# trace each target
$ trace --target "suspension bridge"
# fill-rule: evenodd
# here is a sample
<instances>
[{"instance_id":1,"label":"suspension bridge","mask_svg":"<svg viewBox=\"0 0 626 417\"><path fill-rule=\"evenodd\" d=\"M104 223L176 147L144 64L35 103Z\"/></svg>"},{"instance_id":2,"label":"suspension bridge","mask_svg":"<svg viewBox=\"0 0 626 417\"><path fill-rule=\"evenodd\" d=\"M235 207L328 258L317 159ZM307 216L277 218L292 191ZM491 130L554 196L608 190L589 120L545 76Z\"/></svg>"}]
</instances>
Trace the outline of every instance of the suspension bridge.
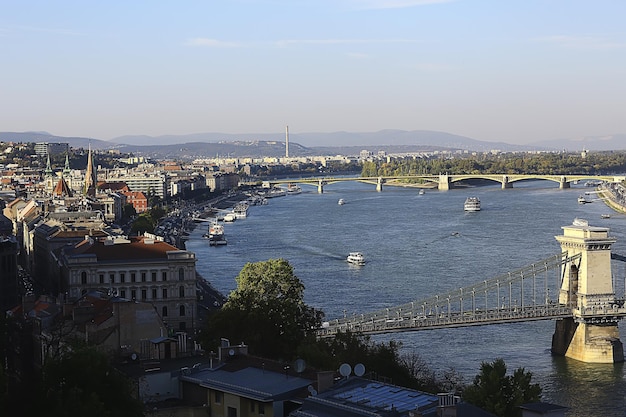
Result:
<instances>
[{"instance_id":1,"label":"suspension bridge","mask_svg":"<svg viewBox=\"0 0 626 417\"><path fill-rule=\"evenodd\" d=\"M367 313L349 315L325 322L318 331L318 337L332 337L340 332L354 332L364 334L377 334L543 320L557 320L552 348L553 352L588 362L623 362L623 350L617 327L619 321L626 316L625 299L616 297L611 269L611 260L625 261L626 257L611 253L611 245L616 240L608 235L608 228L590 226L586 223L563 226L564 234L555 238L560 242L563 252L511 272L445 293Z\"/></svg>"}]
</instances>

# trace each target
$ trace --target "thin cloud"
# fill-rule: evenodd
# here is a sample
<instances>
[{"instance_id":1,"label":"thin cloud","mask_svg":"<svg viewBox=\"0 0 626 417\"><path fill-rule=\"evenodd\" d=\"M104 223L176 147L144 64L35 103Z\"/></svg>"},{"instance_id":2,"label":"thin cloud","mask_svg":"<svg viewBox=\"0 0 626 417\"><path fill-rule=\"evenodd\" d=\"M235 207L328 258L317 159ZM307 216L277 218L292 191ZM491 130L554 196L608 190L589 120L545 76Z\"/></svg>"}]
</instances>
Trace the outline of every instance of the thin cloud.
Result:
<instances>
[{"instance_id":1,"label":"thin cloud","mask_svg":"<svg viewBox=\"0 0 626 417\"><path fill-rule=\"evenodd\" d=\"M186 40L185 45L189 46L200 47L223 48L233 48L242 47L242 44L238 42L226 41L222 41L214 39L206 38L194 38Z\"/></svg>"},{"instance_id":2,"label":"thin cloud","mask_svg":"<svg viewBox=\"0 0 626 417\"><path fill-rule=\"evenodd\" d=\"M597 36L579 36L557 35L550 36L546 36L533 39L538 42L548 43L568 48L577 49L596 49L601 50L622 48L626 47L626 43L613 41L605 37Z\"/></svg>"},{"instance_id":3,"label":"thin cloud","mask_svg":"<svg viewBox=\"0 0 626 417\"><path fill-rule=\"evenodd\" d=\"M285 40L275 41L276 45L283 47L285 46L302 44L317 45L336 45L347 44L345 45L354 44L382 44L405 43L420 43L423 41L408 39L303 39L299 40L293 39L291 40Z\"/></svg>"},{"instance_id":4,"label":"thin cloud","mask_svg":"<svg viewBox=\"0 0 626 417\"><path fill-rule=\"evenodd\" d=\"M416 7L437 4L449 3L457 0L348 0L347 3L358 9L394 9Z\"/></svg>"}]
</instances>

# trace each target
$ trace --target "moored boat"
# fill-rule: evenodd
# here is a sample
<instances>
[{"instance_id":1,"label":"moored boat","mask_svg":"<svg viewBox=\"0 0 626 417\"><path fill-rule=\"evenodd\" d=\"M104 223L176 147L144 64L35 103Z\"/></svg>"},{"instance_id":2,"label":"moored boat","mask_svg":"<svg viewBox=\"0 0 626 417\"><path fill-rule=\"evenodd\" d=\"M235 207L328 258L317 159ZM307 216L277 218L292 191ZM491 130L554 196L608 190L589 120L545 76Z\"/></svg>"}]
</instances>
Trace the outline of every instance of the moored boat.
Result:
<instances>
[{"instance_id":1,"label":"moored boat","mask_svg":"<svg viewBox=\"0 0 626 417\"><path fill-rule=\"evenodd\" d=\"M365 259L362 253L360 252L350 252L346 260L350 263L356 265L361 265L365 264Z\"/></svg>"},{"instance_id":2,"label":"moored boat","mask_svg":"<svg viewBox=\"0 0 626 417\"><path fill-rule=\"evenodd\" d=\"M286 193L289 195L291 195L300 194L302 191L301 187L296 184L292 183L289 183L287 187Z\"/></svg>"},{"instance_id":3,"label":"moored boat","mask_svg":"<svg viewBox=\"0 0 626 417\"><path fill-rule=\"evenodd\" d=\"M209 245L212 246L224 245L228 243L227 242L224 233L224 229L223 225L219 224L216 220L209 225L208 230L207 236L209 240Z\"/></svg>"},{"instance_id":4,"label":"moored boat","mask_svg":"<svg viewBox=\"0 0 626 417\"><path fill-rule=\"evenodd\" d=\"M233 212L236 218L239 219L246 218L248 213L249 205L247 202L243 201L238 203L237 203L233 209Z\"/></svg>"},{"instance_id":5,"label":"moored boat","mask_svg":"<svg viewBox=\"0 0 626 417\"><path fill-rule=\"evenodd\" d=\"M477 197L468 197L465 201L464 206L464 210L470 212L480 211L481 209L481 203L479 198Z\"/></svg>"}]
</instances>

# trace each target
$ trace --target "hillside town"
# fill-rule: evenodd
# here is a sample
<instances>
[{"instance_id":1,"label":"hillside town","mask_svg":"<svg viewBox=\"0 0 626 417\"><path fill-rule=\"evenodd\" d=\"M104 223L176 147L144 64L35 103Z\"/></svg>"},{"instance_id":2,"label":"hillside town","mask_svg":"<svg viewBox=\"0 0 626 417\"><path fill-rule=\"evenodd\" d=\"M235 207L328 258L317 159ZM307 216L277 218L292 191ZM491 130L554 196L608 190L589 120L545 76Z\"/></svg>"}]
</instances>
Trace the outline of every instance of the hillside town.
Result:
<instances>
[{"instance_id":1,"label":"hillside town","mask_svg":"<svg viewBox=\"0 0 626 417\"><path fill-rule=\"evenodd\" d=\"M99 163L100 154L86 149L86 166L71 166L69 145L61 143L37 143L31 158L42 166L3 162L0 190L0 255L1 261L0 306L4 315L20 325L21 337L12 338L3 362L7 381L20 380L29 369L40 369L48 358L67 348L66 341L73 337L87 342L113 358L120 371L135 382L137 398L144 404L145 416L258 416L295 417L363 415L376 416L488 416L492 414L464 402L453 393L431 394L367 378L357 363L354 369L314 370L299 362L290 366L250 356L245 342L223 339L219 346L202 346L197 336L211 310L219 309L226 298L211 287L209 278L196 272L196 254L185 249L183 236L195 226L193 217L210 215L212 209L245 198L245 178L253 174L254 160L195 161L187 166L174 162L159 162L119 155L120 166L103 168ZM367 153L356 158L340 157L303 161L274 159L265 163L314 164L316 174L336 164L350 165L373 156ZM133 222L142 214L167 204L167 212L152 231L133 229ZM524 405L523 415L565 415L565 407L541 402ZM5 143L2 151L18 149L26 144ZM609 190L623 201L623 187Z\"/></svg>"}]
</instances>

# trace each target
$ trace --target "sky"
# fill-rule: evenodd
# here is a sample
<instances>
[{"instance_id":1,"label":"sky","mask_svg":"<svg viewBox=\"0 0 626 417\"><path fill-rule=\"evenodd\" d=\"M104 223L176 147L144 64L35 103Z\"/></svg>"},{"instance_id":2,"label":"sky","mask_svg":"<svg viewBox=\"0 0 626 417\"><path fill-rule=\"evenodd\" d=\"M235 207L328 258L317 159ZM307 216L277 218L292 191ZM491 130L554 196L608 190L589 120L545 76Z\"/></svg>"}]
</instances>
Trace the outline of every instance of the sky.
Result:
<instances>
[{"instance_id":1,"label":"sky","mask_svg":"<svg viewBox=\"0 0 626 417\"><path fill-rule=\"evenodd\" d=\"M291 133L328 132L373 132L385 129L442 131L486 141L526 144L545 140L626 133L626 0L197 0L18 1L0 0L0 132L45 131L58 136L76 136L107 140L124 135L180 135L203 132L242 133L277 133L277 140L283 140L286 124Z\"/></svg>"}]
</instances>

